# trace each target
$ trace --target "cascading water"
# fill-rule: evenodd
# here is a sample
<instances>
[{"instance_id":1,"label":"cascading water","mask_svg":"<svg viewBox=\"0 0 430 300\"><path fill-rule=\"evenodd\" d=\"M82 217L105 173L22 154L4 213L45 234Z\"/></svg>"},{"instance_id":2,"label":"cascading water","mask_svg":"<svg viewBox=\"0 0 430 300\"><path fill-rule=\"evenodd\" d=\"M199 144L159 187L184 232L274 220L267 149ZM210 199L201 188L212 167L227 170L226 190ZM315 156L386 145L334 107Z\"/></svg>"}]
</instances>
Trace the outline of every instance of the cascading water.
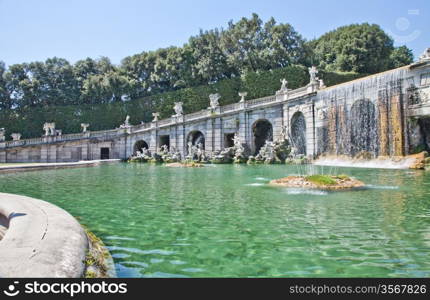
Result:
<instances>
[{"instance_id":1,"label":"cascading water","mask_svg":"<svg viewBox=\"0 0 430 300\"><path fill-rule=\"evenodd\" d=\"M318 146L318 154L345 155L350 157L363 156L367 158L373 158L379 156L397 156L405 154L406 142L404 138L406 128L404 114L407 104L404 96L408 88L415 84L408 68L400 68L395 70L326 89L318 92L317 99L321 106L327 107L327 121L318 131L323 136Z\"/></svg>"}]
</instances>

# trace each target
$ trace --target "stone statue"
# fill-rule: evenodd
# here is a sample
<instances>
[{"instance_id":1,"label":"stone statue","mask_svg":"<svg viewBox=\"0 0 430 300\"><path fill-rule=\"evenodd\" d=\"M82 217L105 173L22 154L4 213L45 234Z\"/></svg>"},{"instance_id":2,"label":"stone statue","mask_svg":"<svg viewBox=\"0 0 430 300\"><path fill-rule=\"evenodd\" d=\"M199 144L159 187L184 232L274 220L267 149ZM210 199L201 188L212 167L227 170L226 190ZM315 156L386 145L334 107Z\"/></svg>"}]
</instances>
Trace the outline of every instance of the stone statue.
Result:
<instances>
[{"instance_id":1,"label":"stone statue","mask_svg":"<svg viewBox=\"0 0 430 300\"><path fill-rule=\"evenodd\" d=\"M152 122L157 122L159 117L159 113L157 112L153 113L152 114L153 118Z\"/></svg>"},{"instance_id":2,"label":"stone statue","mask_svg":"<svg viewBox=\"0 0 430 300\"><path fill-rule=\"evenodd\" d=\"M21 134L19 133L12 133L11 136L13 140L13 141L17 141L21 139Z\"/></svg>"},{"instance_id":3,"label":"stone statue","mask_svg":"<svg viewBox=\"0 0 430 300\"><path fill-rule=\"evenodd\" d=\"M175 115L173 115L178 117L183 115L183 102L175 102L174 107Z\"/></svg>"},{"instance_id":4,"label":"stone statue","mask_svg":"<svg viewBox=\"0 0 430 300\"><path fill-rule=\"evenodd\" d=\"M83 133L87 132L87 127L88 129L89 125L88 123L81 123L81 128L84 130L82 131Z\"/></svg>"},{"instance_id":5,"label":"stone statue","mask_svg":"<svg viewBox=\"0 0 430 300\"><path fill-rule=\"evenodd\" d=\"M245 97L246 97L248 93L246 92L239 92L238 94L241 98L239 102L240 103L244 103L245 101Z\"/></svg>"},{"instance_id":6,"label":"stone statue","mask_svg":"<svg viewBox=\"0 0 430 300\"><path fill-rule=\"evenodd\" d=\"M160 148L161 152L164 154L168 154L169 152L168 146L166 145L162 145Z\"/></svg>"},{"instance_id":7,"label":"stone statue","mask_svg":"<svg viewBox=\"0 0 430 300\"><path fill-rule=\"evenodd\" d=\"M312 68L308 68L310 77L310 83L313 83L317 81L317 77L318 71L316 67L314 66L310 67Z\"/></svg>"},{"instance_id":8,"label":"stone statue","mask_svg":"<svg viewBox=\"0 0 430 300\"><path fill-rule=\"evenodd\" d=\"M325 120L327 117L327 108L319 108L317 111L317 115L320 120Z\"/></svg>"},{"instance_id":9,"label":"stone statue","mask_svg":"<svg viewBox=\"0 0 430 300\"><path fill-rule=\"evenodd\" d=\"M209 95L210 101L210 107L211 109L215 109L215 108L219 107L219 99L222 97L217 93L213 94L211 94Z\"/></svg>"},{"instance_id":10,"label":"stone statue","mask_svg":"<svg viewBox=\"0 0 430 300\"><path fill-rule=\"evenodd\" d=\"M281 88L280 91L287 91L288 89L287 84L288 86L288 82L284 77L281 81L280 79L281 84Z\"/></svg>"},{"instance_id":11,"label":"stone statue","mask_svg":"<svg viewBox=\"0 0 430 300\"><path fill-rule=\"evenodd\" d=\"M43 130L45 131L45 136L55 136L56 132L55 131L55 124L54 122L50 123L49 122L45 122L43 126Z\"/></svg>"},{"instance_id":12,"label":"stone statue","mask_svg":"<svg viewBox=\"0 0 430 300\"><path fill-rule=\"evenodd\" d=\"M420 57L419 60L419 61L423 61L430 60L430 48L427 48Z\"/></svg>"},{"instance_id":13,"label":"stone statue","mask_svg":"<svg viewBox=\"0 0 430 300\"><path fill-rule=\"evenodd\" d=\"M56 130L55 131L55 136L61 136L62 134L62 130L60 129Z\"/></svg>"},{"instance_id":14,"label":"stone statue","mask_svg":"<svg viewBox=\"0 0 430 300\"><path fill-rule=\"evenodd\" d=\"M321 79L319 79L319 88L321 89L326 87L323 80Z\"/></svg>"},{"instance_id":15,"label":"stone statue","mask_svg":"<svg viewBox=\"0 0 430 300\"><path fill-rule=\"evenodd\" d=\"M0 142L5 141L5 130L4 128L0 128Z\"/></svg>"}]
</instances>

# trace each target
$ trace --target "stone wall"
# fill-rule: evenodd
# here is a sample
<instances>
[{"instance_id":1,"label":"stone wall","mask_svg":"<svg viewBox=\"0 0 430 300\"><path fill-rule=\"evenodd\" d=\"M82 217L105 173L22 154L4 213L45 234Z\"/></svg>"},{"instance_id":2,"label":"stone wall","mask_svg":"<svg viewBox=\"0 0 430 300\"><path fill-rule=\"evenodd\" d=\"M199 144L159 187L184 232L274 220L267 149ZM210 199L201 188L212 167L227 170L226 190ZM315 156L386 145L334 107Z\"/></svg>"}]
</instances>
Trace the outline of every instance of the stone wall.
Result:
<instances>
[{"instance_id":1,"label":"stone wall","mask_svg":"<svg viewBox=\"0 0 430 300\"><path fill-rule=\"evenodd\" d=\"M136 143L144 141L151 152L155 152L165 143L185 156L190 136L196 133L203 134L205 150L210 152L224 149L227 145L227 138L235 132L254 154L256 149L255 138L255 127L258 122L270 122L273 133L271 139L277 139L282 131L286 132L289 139L294 140L293 123L297 116L303 116L301 123L304 142L307 156L312 157L324 154L345 155L353 156L361 152L367 152L374 156L399 156L407 154L430 136L426 122L416 122L413 129L410 120L430 116L430 84L422 84L422 78L430 73L430 62L419 63L363 78L328 88L319 83L316 79L305 87L294 90L288 90L286 84L273 96L250 100L219 107L219 106L186 115L178 114L170 118L133 126L126 121L119 129L97 132L91 132L10 142L0 141L0 162L66 162L82 160L94 160L103 158L126 159L134 153Z\"/></svg>"}]
</instances>

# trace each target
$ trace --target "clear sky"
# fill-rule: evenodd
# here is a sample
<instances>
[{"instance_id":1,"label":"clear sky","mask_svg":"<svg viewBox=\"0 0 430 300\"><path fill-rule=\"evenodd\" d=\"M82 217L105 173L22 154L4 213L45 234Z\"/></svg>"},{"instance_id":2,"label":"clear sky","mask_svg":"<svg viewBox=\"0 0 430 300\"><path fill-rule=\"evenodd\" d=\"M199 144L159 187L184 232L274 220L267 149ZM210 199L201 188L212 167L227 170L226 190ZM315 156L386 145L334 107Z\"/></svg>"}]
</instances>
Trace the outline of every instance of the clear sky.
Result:
<instances>
[{"instance_id":1,"label":"clear sky","mask_svg":"<svg viewBox=\"0 0 430 300\"><path fill-rule=\"evenodd\" d=\"M236 21L242 17L250 17L254 11L265 21L272 16L279 22L292 24L295 29L307 39L311 39L342 25L365 22L378 24L394 38L397 46L405 44L414 51L415 56L420 55L426 47L430 47L430 0L327 0L321 1L299 0L177 0L151 0L0 0L0 59L8 65L45 59L54 56L65 58L72 62L88 57L97 58L101 56L108 56L114 63L118 63L126 56L171 45L180 46L187 42L189 36L197 34L200 29L211 29L217 27L226 27L229 20Z\"/></svg>"}]
</instances>

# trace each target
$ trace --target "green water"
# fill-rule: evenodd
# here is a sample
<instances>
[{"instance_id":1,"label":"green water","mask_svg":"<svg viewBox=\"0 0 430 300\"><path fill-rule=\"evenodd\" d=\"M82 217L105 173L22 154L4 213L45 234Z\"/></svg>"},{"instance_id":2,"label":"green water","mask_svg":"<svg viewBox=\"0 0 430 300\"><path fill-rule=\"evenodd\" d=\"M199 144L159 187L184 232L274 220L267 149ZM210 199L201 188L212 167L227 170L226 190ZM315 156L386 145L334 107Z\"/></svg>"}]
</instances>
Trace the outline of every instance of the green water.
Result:
<instances>
[{"instance_id":1,"label":"green water","mask_svg":"<svg viewBox=\"0 0 430 300\"><path fill-rule=\"evenodd\" d=\"M0 175L0 191L26 195L46 200L64 208L95 232L108 245L114 259L119 277L204 277L208 276L251 277L283 276L290 277L430 277L430 173L425 171L353 169L342 168L337 171L356 177L369 185L366 189L346 192L307 191L266 186L268 180L298 173L295 166L245 166L221 165L187 169L135 164L115 164L89 168L51 170Z\"/></svg>"}]
</instances>

